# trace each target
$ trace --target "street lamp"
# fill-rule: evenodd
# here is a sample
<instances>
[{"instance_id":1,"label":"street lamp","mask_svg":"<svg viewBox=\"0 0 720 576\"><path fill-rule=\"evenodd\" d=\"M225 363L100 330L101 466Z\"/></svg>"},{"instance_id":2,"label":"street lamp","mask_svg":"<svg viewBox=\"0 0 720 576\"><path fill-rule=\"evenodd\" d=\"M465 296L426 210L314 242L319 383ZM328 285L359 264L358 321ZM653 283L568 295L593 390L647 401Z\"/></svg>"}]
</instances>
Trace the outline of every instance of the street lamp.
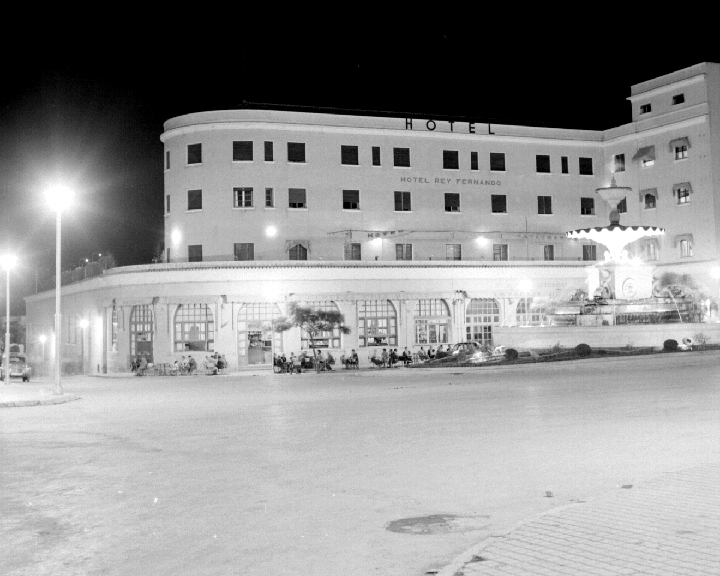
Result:
<instances>
[{"instance_id":1,"label":"street lamp","mask_svg":"<svg viewBox=\"0 0 720 576\"><path fill-rule=\"evenodd\" d=\"M529 309L528 308L528 294L532 287L532 285L530 281L526 279L520 281L519 287L520 291L524 293L525 297L525 325L527 326L529 325L528 318Z\"/></svg>"},{"instance_id":2,"label":"street lamp","mask_svg":"<svg viewBox=\"0 0 720 576\"><path fill-rule=\"evenodd\" d=\"M45 376L45 343L47 338L46 335L42 334L38 338L42 346L42 368L43 376Z\"/></svg>"},{"instance_id":3,"label":"street lamp","mask_svg":"<svg viewBox=\"0 0 720 576\"><path fill-rule=\"evenodd\" d=\"M98 261L102 256L102 254L98 252L99 253L93 253L92 252L90 261L93 262L95 262L95 260L94 258L96 254L98 257Z\"/></svg>"},{"instance_id":4,"label":"street lamp","mask_svg":"<svg viewBox=\"0 0 720 576\"><path fill-rule=\"evenodd\" d=\"M55 386L53 392L54 396L63 394L60 369L61 365L61 262L61 217L62 211L68 207L72 201L73 195L72 191L68 188L62 185L58 185L50 188L45 191L45 196L50 208L56 212L56 284L55 331Z\"/></svg>"},{"instance_id":5,"label":"street lamp","mask_svg":"<svg viewBox=\"0 0 720 576\"><path fill-rule=\"evenodd\" d=\"M9 358L10 350L10 270L17 264L17 256L6 255L0 258L0 264L6 271L6 322L5 345L3 365L6 385L10 382Z\"/></svg>"}]
</instances>

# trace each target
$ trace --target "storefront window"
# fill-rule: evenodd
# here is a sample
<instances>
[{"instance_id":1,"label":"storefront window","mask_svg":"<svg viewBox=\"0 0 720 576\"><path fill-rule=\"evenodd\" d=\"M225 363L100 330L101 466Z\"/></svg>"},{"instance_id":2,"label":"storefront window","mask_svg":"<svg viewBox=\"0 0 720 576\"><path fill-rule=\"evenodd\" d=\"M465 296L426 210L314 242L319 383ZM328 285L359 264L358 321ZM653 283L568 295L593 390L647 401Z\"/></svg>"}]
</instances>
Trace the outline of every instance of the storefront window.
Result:
<instances>
[{"instance_id":1,"label":"storefront window","mask_svg":"<svg viewBox=\"0 0 720 576\"><path fill-rule=\"evenodd\" d=\"M320 331L312 334L313 348L330 348L337 349L341 348L341 333L339 327L329 331ZM340 311L336 303L331 301L325 302L307 302L303 304L317 310L330 311L339 313ZM303 330L301 333L301 349L306 350L310 349L310 342L308 334Z\"/></svg>"},{"instance_id":2,"label":"storefront window","mask_svg":"<svg viewBox=\"0 0 720 576\"><path fill-rule=\"evenodd\" d=\"M450 311L445 301L441 299L426 299L418 301L414 311L415 323L415 340L416 344L444 344L448 343L448 334L450 330Z\"/></svg>"},{"instance_id":3,"label":"storefront window","mask_svg":"<svg viewBox=\"0 0 720 576\"><path fill-rule=\"evenodd\" d=\"M466 309L466 340L482 343L492 344L492 327L500 324L499 308L497 302L493 299L472 299Z\"/></svg>"},{"instance_id":4,"label":"storefront window","mask_svg":"<svg viewBox=\"0 0 720 576\"><path fill-rule=\"evenodd\" d=\"M397 346L397 315L393 304L388 300L372 300L370 301L358 301L358 325L359 347L385 346Z\"/></svg>"},{"instance_id":5,"label":"storefront window","mask_svg":"<svg viewBox=\"0 0 720 576\"><path fill-rule=\"evenodd\" d=\"M271 303L245 303L238 312L237 322L238 342L238 356L240 365L271 364L273 352L279 355L282 351L282 335L273 331L273 321L282 315L278 305Z\"/></svg>"},{"instance_id":6,"label":"storefront window","mask_svg":"<svg viewBox=\"0 0 720 576\"><path fill-rule=\"evenodd\" d=\"M147 357L150 362L152 361L153 321L152 309L150 305L137 305L132 308L130 319L130 351L132 356L142 355Z\"/></svg>"},{"instance_id":7,"label":"storefront window","mask_svg":"<svg viewBox=\"0 0 720 576\"><path fill-rule=\"evenodd\" d=\"M534 303L532 298L526 299L522 298L519 302L516 309L516 320L518 325L525 326L530 326L545 325L547 320L546 311L546 307L541 303Z\"/></svg>"},{"instance_id":8,"label":"storefront window","mask_svg":"<svg viewBox=\"0 0 720 576\"><path fill-rule=\"evenodd\" d=\"M214 324L213 315L208 306L204 304L186 304L179 306L175 315L174 330L174 348L175 352L190 351L214 351Z\"/></svg>"}]
</instances>

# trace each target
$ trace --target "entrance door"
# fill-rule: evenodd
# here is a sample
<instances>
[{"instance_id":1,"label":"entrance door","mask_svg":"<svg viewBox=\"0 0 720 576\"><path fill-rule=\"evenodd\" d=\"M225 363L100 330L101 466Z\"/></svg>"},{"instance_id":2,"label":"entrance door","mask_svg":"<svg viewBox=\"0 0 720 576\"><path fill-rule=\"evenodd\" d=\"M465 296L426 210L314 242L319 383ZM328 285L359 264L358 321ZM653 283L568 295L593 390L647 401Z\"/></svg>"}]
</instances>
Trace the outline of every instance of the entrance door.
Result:
<instances>
[{"instance_id":1,"label":"entrance door","mask_svg":"<svg viewBox=\"0 0 720 576\"><path fill-rule=\"evenodd\" d=\"M248 333L248 364L262 364L266 363L266 357L267 351L271 351L271 345L267 346L265 341L263 339L263 333L260 331L253 331Z\"/></svg>"}]
</instances>

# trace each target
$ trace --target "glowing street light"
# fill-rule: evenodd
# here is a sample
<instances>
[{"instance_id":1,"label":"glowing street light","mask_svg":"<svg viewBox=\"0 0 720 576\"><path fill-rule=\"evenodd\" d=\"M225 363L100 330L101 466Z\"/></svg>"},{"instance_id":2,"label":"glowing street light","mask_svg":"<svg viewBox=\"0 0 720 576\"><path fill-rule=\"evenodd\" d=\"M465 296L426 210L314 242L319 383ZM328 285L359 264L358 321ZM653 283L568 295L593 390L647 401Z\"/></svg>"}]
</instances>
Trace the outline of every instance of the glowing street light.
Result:
<instances>
[{"instance_id":1,"label":"glowing street light","mask_svg":"<svg viewBox=\"0 0 720 576\"><path fill-rule=\"evenodd\" d=\"M17 263L17 257L12 255L6 255L0 258L0 264L7 274L6 277L6 322L5 345L3 364L3 369L5 377L5 383L8 384L10 380L10 368L9 364L10 342L10 271Z\"/></svg>"},{"instance_id":2,"label":"glowing street light","mask_svg":"<svg viewBox=\"0 0 720 576\"><path fill-rule=\"evenodd\" d=\"M55 386L53 392L54 396L63 394L61 383L61 284L61 215L63 210L67 209L72 202L73 194L71 190L65 186L58 185L50 188L45 191L46 201L51 209L56 212L56 287L55 332L54 344L55 352Z\"/></svg>"}]
</instances>

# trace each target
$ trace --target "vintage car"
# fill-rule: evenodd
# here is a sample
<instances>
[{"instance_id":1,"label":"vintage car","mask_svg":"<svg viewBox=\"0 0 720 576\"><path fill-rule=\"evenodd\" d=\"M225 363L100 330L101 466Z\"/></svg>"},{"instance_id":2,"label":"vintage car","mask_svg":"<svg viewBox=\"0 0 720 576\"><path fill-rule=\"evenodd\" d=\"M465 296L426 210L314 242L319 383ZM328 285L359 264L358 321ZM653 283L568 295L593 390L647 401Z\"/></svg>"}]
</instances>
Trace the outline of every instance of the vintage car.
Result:
<instances>
[{"instance_id":1,"label":"vintage car","mask_svg":"<svg viewBox=\"0 0 720 576\"><path fill-rule=\"evenodd\" d=\"M30 382L31 368L27 363L26 358L24 355L13 353L11 352L9 360L9 376L21 378L23 382ZM0 380L4 381L6 372L5 366L0 366Z\"/></svg>"}]
</instances>

